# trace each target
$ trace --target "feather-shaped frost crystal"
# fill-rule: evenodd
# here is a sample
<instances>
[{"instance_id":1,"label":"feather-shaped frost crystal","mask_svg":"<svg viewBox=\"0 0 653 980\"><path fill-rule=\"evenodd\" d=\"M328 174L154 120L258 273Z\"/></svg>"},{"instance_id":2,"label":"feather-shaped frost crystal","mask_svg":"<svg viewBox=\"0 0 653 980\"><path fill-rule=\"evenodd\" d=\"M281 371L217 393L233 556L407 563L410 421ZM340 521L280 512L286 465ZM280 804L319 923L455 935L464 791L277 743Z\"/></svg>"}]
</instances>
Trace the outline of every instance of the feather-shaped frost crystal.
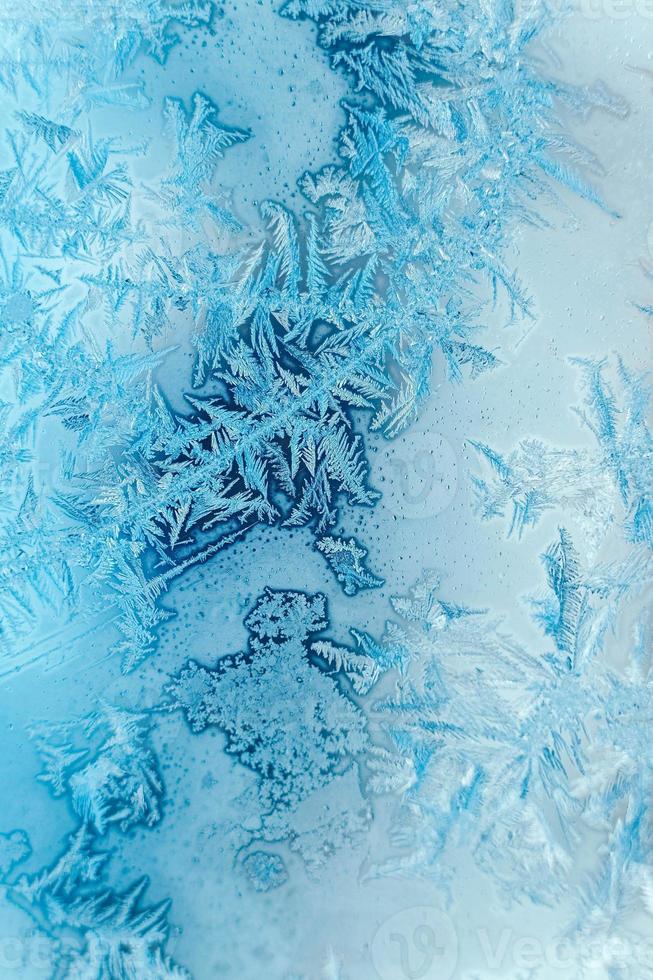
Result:
<instances>
[{"instance_id":1,"label":"feather-shaped frost crystal","mask_svg":"<svg viewBox=\"0 0 653 980\"><path fill-rule=\"evenodd\" d=\"M0 216L9 244L4 307L12 319L1 364L20 364L18 385L6 418L24 492L29 482L28 433L42 430L67 459L84 451L90 461L83 471L66 464L50 489L35 481L39 527L48 528L49 554L35 571L19 567L5 599L3 638L10 649L21 629L31 629L49 577L71 612L80 607L81 581L118 605L119 651L125 671L135 668L156 646L158 626L168 618L159 601L173 579L222 550L259 522L313 526L321 537L332 530L342 504L372 506L378 499L355 412L390 439L411 424L429 392L432 361L440 361L453 379L477 376L499 362L476 338L484 308L504 292L511 315L529 315L528 295L503 260L512 229L522 222L538 223L537 200L549 197L558 182L591 199L597 198L571 167L584 156L555 126L556 106L609 105L604 90L578 92L543 77L528 47L549 21L544 6L518 11L499 5L384 5L288 3L284 14L317 21L319 43L363 98L348 101L337 161L300 179L309 211L296 215L278 200L262 203L263 234L243 231L218 183L222 154L237 154L250 132L219 115L211 93L196 93L188 103L170 94L163 102L171 153L157 170L149 144L95 136L91 124L106 105L138 114L148 101L132 69L144 51L163 61L177 34L175 24L200 29L212 23L213 6L204 3L88 4L39 11L40 32L33 37L9 14L3 18L12 44L0 77L15 111L8 134L8 163L0 179ZM186 410L174 409L154 382L163 354L133 354L134 339L147 347L181 320L196 353ZM46 28L60 39L62 54L54 60L48 55ZM645 505L632 518L641 535L647 525ZM138 170L142 159L154 174L145 181ZM90 28L82 43L76 34L83 20ZM56 94L45 108L47 86Z\"/></svg>"},{"instance_id":2,"label":"feather-shaped frost crystal","mask_svg":"<svg viewBox=\"0 0 653 980\"><path fill-rule=\"evenodd\" d=\"M384 580L375 576L365 567L364 560L367 555L367 551L357 543L356 538L339 538L328 534L316 540L316 548L324 557L347 595L354 595L362 589L377 588L384 584Z\"/></svg>"}]
</instances>

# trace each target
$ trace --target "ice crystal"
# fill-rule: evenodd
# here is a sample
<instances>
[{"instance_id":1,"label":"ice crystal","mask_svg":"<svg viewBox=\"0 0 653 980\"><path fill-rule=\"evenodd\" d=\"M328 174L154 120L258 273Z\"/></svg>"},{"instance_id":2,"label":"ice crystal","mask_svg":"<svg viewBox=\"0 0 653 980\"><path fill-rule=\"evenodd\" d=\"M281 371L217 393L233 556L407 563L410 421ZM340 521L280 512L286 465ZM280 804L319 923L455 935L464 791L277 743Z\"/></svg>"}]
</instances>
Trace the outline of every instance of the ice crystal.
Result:
<instances>
[{"instance_id":1,"label":"ice crystal","mask_svg":"<svg viewBox=\"0 0 653 980\"><path fill-rule=\"evenodd\" d=\"M31 847L27 833L23 830L16 829L7 833L0 833L0 875L3 879L15 866L25 860L31 853Z\"/></svg>"},{"instance_id":2,"label":"ice crystal","mask_svg":"<svg viewBox=\"0 0 653 980\"><path fill-rule=\"evenodd\" d=\"M311 636L327 626L325 596L288 592L274 592L268 588L245 620L250 633L247 651L220 658L214 667L205 667L194 661L188 662L166 689L172 705L182 709L195 733L215 725L227 735L226 749L259 776L259 795L264 813L279 808L293 809L347 768L365 745L365 722L363 714L332 678L311 662Z\"/></svg>"},{"instance_id":3,"label":"ice crystal","mask_svg":"<svg viewBox=\"0 0 653 980\"><path fill-rule=\"evenodd\" d=\"M39 732L39 749L44 761L44 768L37 778L50 786L55 796L69 795L73 809L84 822L94 827L99 834L104 834L111 824L117 824L122 832L139 823L151 826L159 821L163 786L156 759L149 741L150 724L147 716L133 713L106 704L79 724L66 723L44 734ZM71 737L71 741L61 742L61 737ZM83 739L77 738L79 728Z\"/></svg>"},{"instance_id":4,"label":"ice crystal","mask_svg":"<svg viewBox=\"0 0 653 980\"><path fill-rule=\"evenodd\" d=\"M355 538L339 538L328 534L316 540L316 548L325 558L337 579L342 585L343 591L348 595L354 595L362 589L377 588L384 584L384 580L373 575L369 570L365 568L364 561L367 555L367 551L357 543Z\"/></svg>"},{"instance_id":5,"label":"ice crystal","mask_svg":"<svg viewBox=\"0 0 653 980\"><path fill-rule=\"evenodd\" d=\"M39 616L37 598L45 598L55 616L78 609L81 583L117 606L123 667L130 670L153 649L158 625L167 617L159 601L172 579L216 553L260 521L313 526L321 536L333 528L341 503L369 506L377 500L355 415L366 414L371 428L391 438L411 423L428 393L432 360L438 357L455 378L493 368L498 357L476 342L485 283L493 294L502 286L514 311L529 312L528 299L505 263L510 229L521 221L537 222L537 200L558 182L593 197L570 167L592 162L555 128L556 105L607 104L604 92L576 92L541 76L527 48L548 21L544 7L515 12L500 4L462 6L289 3L284 13L318 21L320 43L353 83L338 162L300 180L309 211L297 216L277 201L263 202L264 235L242 234L216 179L216 163L250 134L219 119L211 95L196 93L189 107L169 96L163 104L174 155L145 183L133 163L151 148L93 134L92 122L103 105L138 113L149 100L132 68L139 51L163 59L175 36L175 22L197 27L210 23L210 3L96 4L81 2L30 12L36 33L6 14L7 46L0 73L9 108L5 168L0 176L0 215L6 242L2 307L10 325L2 339L2 367L16 372L5 411L9 438L0 459L19 470L3 531L9 537L32 473L35 529L43 554L31 566L29 540L7 570L9 603L2 626L6 646ZM197 353L186 412L173 409L153 381L164 352L135 354L180 320ZM33 476L29 444L35 433L62 451L63 464L52 489ZM353 574L341 576L349 590L362 581L352 552Z\"/></svg>"},{"instance_id":6,"label":"ice crystal","mask_svg":"<svg viewBox=\"0 0 653 980\"><path fill-rule=\"evenodd\" d=\"M45 767L39 778L51 787L55 796L65 795L80 820L78 828L68 839L65 847L53 863L36 872L5 879L10 900L30 914L41 932L56 941L56 975L72 980L189 980L189 974L166 955L168 900L149 907L141 903L149 881L144 875L122 890L113 889L105 880L112 849L98 850L98 838L107 839L112 826L125 833L138 823L151 826L159 819L162 787L156 758L148 742L148 725L145 716L106 705L80 723L68 722L38 734ZM25 833L19 831L5 837L11 846L6 871L31 853ZM94 741L98 744L87 748L78 745Z\"/></svg>"},{"instance_id":7,"label":"ice crystal","mask_svg":"<svg viewBox=\"0 0 653 980\"><path fill-rule=\"evenodd\" d=\"M383 583L365 567L366 548L333 533L342 506L376 504L365 428L392 439L413 423L428 395L434 360L455 380L492 370L500 358L477 337L488 304L504 304L510 318L532 313L528 295L510 268L512 230L521 223L543 224L539 203L561 187L602 205L582 176L595 162L556 126L557 106L624 108L601 87L581 93L545 77L529 46L550 21L546 6L355 0L289 0L282 12L316 22L318 42L351 85L336 162L300 178L305 214L270 199L261 204L261 230L242 229L219 185L219 160L249 138L249 131L223 119L211 93L162 100L168 150L107 135L103 109L137 114L152 104L136 65L143 52L164 61L180 26L205 29L212 22L212 3L56 1L44 8L27 0L1 15L0 86L7 117L0 168L0 422L0 488L0 639L10 654L20 633L84 610L92 621L111 618L126 671L154 649L168 584L262 523L312 527L317 548L348 595ZM617 521L632 549L608 565L578 551L578 534L562 527L542 558L548 591L529 600L544 639L537 654L515 640L489 612L443 601L432 575L393 604L398 617L382 640L353 629L351 646L328 639L325 596L266 590L247 617L248 647L206 666L190 659L169 681L167 706L181 709L194 733L214 727L255 784L234 837L249 884L264 893L286 883L285 845L315 872L335 849L356 844L369 828L371 807L359 788L362 771L372 791L398 797L394 855L375 873L415 872L445 878L449 851L463 843L507 896L557 903L576 864L575 847L585 825L608 834L609 857L589 880L578 942L616 920L631 896L650 896L650 673L643 625L632 657L614 657L607 639L621 625L623 604L652 583L651 438L646 424L647 382L617 365L626 405L621 411L600 362L581 361L587 400L579 413L599 447L556 450L530 439L507 457L476 443L495 476L475 484L484 517L512 510L512 528L521 532L549 510L570 510L591 533L594 552ZM58 975L81 980L160 980L187 977L165 954L167 904L143 906L144 877L125 888L109 886L97 839L158 823L164 790L150 739L150 716L104 706L80 721L39 732L44 782L67 801L81 823L54 864L9 882L9 895L61 944ZM5 877L29 854L23 831L0 835L0 870ZM174 393L162 366L167 357L178 369L189 346L195 355L192 373L174 370ZM55 462L47 475L38 470L44 445ZM175 330L183 351L161 341ZM334 955L323 973L341 972Z\"/></svg>"},{"instance_id":8,"label":"ice crystal","mask_svg":"<svg viewBox=\"0 0 653 980\"><path fill-rule=\"evenodd\" d=\"M283 844L301 858L309 874L317 874L333 853L344 848L357 848L366 838L372 817L369 804L362 795L357 762L367 743L366 717L348 691L346 679L352 679L354 690L367 691L378 675L370 658L345 652L313 638L327 626L325 597L295 592L277 592L267 589L245 620L251 635L246 652L221 657L212 668L190 661L167 685L167 703L182 710L195 733L214 726L226 733L226 750L256 775L256 792L246 792L239 802L242 809L242 822L229 828L234 850L250 883L259 892L282 886L288 878L282 856L261 850L261 843Z\"/></svg>"},{"instance_id":9,"label":"ice crystal","mask_svg":"<svg viewBox=\"0 0 653 980\"><path fill-rule=\"evenodd\" d=\"M260 851L251 851L243 861L243 866L255 890L261 892L266 892L282 886L288 878L287 870L282 858L278 855Z\"/></svg>"},{"instance_id":10,"label":"ice crystal","mask_svg":"<svg viewBox=\"0 0 653 980\"><path fill-rule=\"evenodd\" d=\"M35 875L22 875L11 887L11 897L19 905L29 909L45 932L54 927L68 936L57 965L57 975L70 980L133 980L137 977L146 980L189 980L190 975L171 960L163 950L168 930L166 919L169 903L164 902L151 906L142 906L142 899L149 882L144 876L120 893L103 882L108 854L96 851L94 834L87 825L83 824L70 839L62 855L52 866Z\"/></svg>"},{"instance_id":11,"label":"ice crystal","mask_svg":"<svg viewBox=\"0 0 653 980\"><path fill-rule=\"evenodd\" d=\"M515 450L504 456L478 442L472 443L490 467L493 478L489 481L474 477L479 511L485 519L504 515L507 507L512 508L510 529L522 533L525 528L537 524L548 509L573 511L596 546L604 539L612 523L619 519L628 540L653 547L651 487L653 483L653 440L646 421L651 390L646 378L629 371L620 359L617 364L617 375L622 394L619 401L605 376L607 361L574 360L581 371L585 400L583 405L574 411L596 439L596 449L553 448L535 439L524 439Z\"/></svg>"},{"instance_id":12,"label":"ice crystal","mask_svg":"<svg viewBox=\"0 0 653 980\"><path fill-rule=\"evenodd\" d=\"M370 788L381 793L400 793L402 802L393 837L398 852L376 872L430 874L442 879L448 864L443 857L462 843L511 899L522 894L537 902L556 902L576 861L575 847L584 821L602 813L604 823L618 819L619 801L638 791L639 782L649 770L648 751L641 744L637 709L648 715L648 688L627 664L615 664L609 655L605 640L630 590L651 586L653 568L649 556L629 557L625 566L585 566L564 529L543 557L549 586L547 596L533 600L536 619L555 646L535 655L508 634L486 612L449 604L437 598L438 577L424 577L410 596L393 600L402 622L390 622L383 643L389 650L403 649L394 695L380 699L374 708L382 730L395 746L392 751L380 744L369 756ZM603 769L605 784L589 773Z\"/></svg>"},{"instance_id":13,"label":"ice crystal","mask_svg":"<svg viewBox=\"0 0 653 980\"><path fill-rule=\"evenodd\" d=\"M176 144L176 160L171 173L162 180L159 197L169 223L177 222L185 227L195 230L200 227L199 218L206 214L227 231L237 231L241 228L234 216L224 209L208 191L213 180L217 163L223 156L226 149L248 139L250 134L246 131L219 124L214 117L217 113L217 107L206 97L196 92L193 98L192 113L188 116L180 100L168 98L165 104L165 114ZM183 280L170 268L167 272L183 287Z\"/></svg>"},{"instance_id":14,"label":"ice crystal","mask_svg":"<svg viewBox=\"0 0 653 980\"><path fill-rule=\"evenodd\" d=\"M164 61L170 49L179 39L175 27L208 25L215 9L211 0L113 0L100 4L92 0L58 0L44 7L33 0L22 0L19 4L1 14L4 29L3 46L7 54L4 83L9 89L20 81L29 84L45 98L48 89L39 87L39 78L27 70L28 65L34 70L34 62L19 60L27 54L21 47L27 36L36 49L42 50L43 64L35 63L42 70L48 67L54 76L71 63L90 72L94 57L101 55L106 59L105 76L118 78L140 50L144 50L159 60ZM48 42L60 41L64 54L48 49Z\"/></svg>"}]
</instances>

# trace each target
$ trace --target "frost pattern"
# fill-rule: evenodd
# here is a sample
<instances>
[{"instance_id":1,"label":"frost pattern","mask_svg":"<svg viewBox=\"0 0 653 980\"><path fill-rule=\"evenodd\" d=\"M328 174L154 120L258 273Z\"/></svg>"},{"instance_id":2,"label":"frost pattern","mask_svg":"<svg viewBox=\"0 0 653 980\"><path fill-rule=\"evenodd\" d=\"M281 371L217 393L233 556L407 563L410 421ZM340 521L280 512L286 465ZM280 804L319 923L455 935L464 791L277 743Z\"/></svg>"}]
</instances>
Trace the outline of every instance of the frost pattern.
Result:
<instances>
[{"instance_id":1,"label":"frost pattern","mask_svg":"<svg viewBox=\"0 0 653 980\"><path fill-rule=\"evenodd\" d=\"M112 607L125 672L153 651L166 612L160 601L171 581L263 522L313 526L317 545L348 594L382 584L364 565L365 548L331 533L343 503L368 507L377 502L358 419L390 439L406 429L426 398L434 357L455 380L493 369L499 358L476 340L487 303L506 303L511 318L530 314L529 297L506 263L512 229L520 222L540 223L537 203L560 186L602 204L579 174L596 163L556 127L556 107L624 109L602 89L581 93L545 78L530 57L529 44L549 23L546 8L501 5L290 0L284 14L317 22L319 43L353 84L337 162L300 180L308 213L296 216L277 201L262 204L263 234L242 230L215 182L220 158L250 134L223 121L211 96L164 100L172 159L146 184L137 176L139 161L153 162L151 147L93 135L99 108L139 113L151 100L133 67L143 51L164 62L179 25L202 27L212 22L211 3L26 3L1 17L0 83L8 122L0 171L0 370L2 374L0 485L6 498L0 529L0 636L10 669L18 639L49 616L55 623L84 609L92 621ZM494 517L511 504L518 531L537 522L546 509L570 506L594 526L595 547L618 512L632 548L624 558L602 565L577 552L573 534L563 528L543 557L549 592L532 599L533 613L546 638L541 657L522 647L487 612L440 601L432 578L393 604L404 622L390 624L383 641L352 629L352 648L317 636L327 626L324 596L266 591L248 618L249 648L208 668L191 660L170 682L168 696L198 732L213 725L225 734L228 749L256 778L256 807L246 801L251 822L237 836L245 873L257 891L283 886L285 862L261 844L284 841L315 870L332 851L364 836L371 812L359 790L357 761L368 749L367 697L376 699L378 745L366 758L371 790L400 794L395 854L374 873L427 872L444 879L446 849L471 841L475 858L508 895L556 903L584 824L608 833L609 856L590 878L573 935L581 960L591 935L615 927L628 899L650 899L650 755L645 722L650 716L648 626L640 621L632 658L614 663L606 651L625 602L651 584L650 434L645 425L646 385L618 366L628 405L622 420L600 363L583 363L588 400L581 416L597 438L598 454L523 444L508 460L478 445L495 472L495 484L476 482L483 513ZM107 885L100 838L160 820L163 788L145 717L104 705L88 719L41 734L42 780L66 799L81 823L54 864L9 881L10 895L57 941L58 975L73 978L186 978L165 954L167 904L143 906L144 878L122 890ZM196 351L186 410L172 408L158 380L161 364L177 354L162 341L181 319ZM3 876L29 855L23 831L1 836ZM57 471L44 475L37 466L44 445L57 448ZM340 973L335 954L324 972Z\"/></svg>"},{"instance_id":2,"label":"frost pattern","mask_svg":"<svg viewBox=\"0 0 653 980\"><path fill-rule=\"evenodd\" d=\"M580 521L584 553L578 552L571 533L563 527L542 557L548 590L529 599L533 617L545 639L538 654L523 645L486 612L440 600L438 576L426 575L409 596L392 600L401 621L389 623L382 642L353 630L355 649L321 639L311 645L314 653L364 697L396 677L394 691L373 704L377 745L367 754L370 790L401 797L392 839L394 854L371 872L378 875L430 874L450 891L449 859L459 849L471 850L481 869L492 877L508 904L521 896L535 903L556 904L569 897L569 882L576 883L576 916L565 933L580 977L589 974L597 941L614 976L646 976L646 922L634 924L630 909L640 901L649 915L651 882L650 747L648 741L651 675L649 618L636 612L653 584L650 531L651 437L646 423L649 385L617 361L617 376L625 397L621 408L605 378L606 362L579 361L586 402L576 413L595 438L597 449L555 449L527 440L507 459L481 444L475 444L492 469L495 482L474 481L485 518L513 507L512 529L521 532L554 508ZM628 546L609 562L597 562L597 549L614 538L614 530ZM614 647L633 611L637 615L632 644ZM583 853L580 844L590 834L599 834L604 842L599 852Z\"/></svg>"},{"instance_id":3,"label":"frost pattern","mask_svg":"<svg viewBox=\"0 0 653 980\"><path fill-rule=\"evenodd\" d=\"M210 3L93 4L81 2L40 10L27 5L23 22L4 14L8 46L0 60L0 79L10 119L0 180L4 262L1 305L10 328L3 334L0 364L14 385L3 411L7 435L0 456L13 503L3 516L2 537L12 544L3 565L2 640L10 653L43 614L56 620L90 607L89 595L113 602L124 671L132 669L155 648L158 625L168 616L159 601L173 579L223 549L259 522L313 526L321 537L334 526L342 502L370 507L378 498L353 412L366 413L370 428L392 438L410 425L428 392L432 358L440 358L454 378L489 370L497 357L474 341L483 307L503 290L512 314L529 312L527 296L503 260L511 230L518 222L538 222L536 199L553 194L556 182L596 199L572 168L593 162L555 128L556 106L562 102L580 111L594 103L621 112L603 90L579 92L542 77L529 60L528 45L549 23L544 7L515 13L502 5L450 5L436 13L428 6L288 3L285 14L317 19L320 43L353 83L337 163L301 179L309 211L299 217L274 200L262 204L265 234L243 232L215 183L218 160L250 134L221 120L210 96L196 93L189 107L169 97L163 107L175 153L165 170L146 182L136 175L139 157L152 162L150 147L92 135L96 113L108 105L137 114L150 100L133 68L140 51L164 60L180 23L200 28L212 20ZM159 340L181 318L197 354L185 413L172 408L155 381L162 360L176 355ZM45 481L34 465L38 439L60 450L60 471Z\"/></svg>"},{"instance_id":4,"label":"frost pattern","mask_svg":"<svg viewBox=\"0 0 653 980\"><path fill-rule=\"evenodd\" d=\"M260 892L266 892L280 887L286 882L288 875L283 859L279 855L267 853L262 851L253 851L247 855L243 862L244 868L254 888Z\"/></svg>"},{"instance_id":5,"label":"frost pattern","mask_svg":"<svg viewBox=\"0 0 653 980\"><path fill-rule=\"evenodd\" d=\"M214 726L226 733L226 752L233 754L258 777L258 801L248 801L247 822L251 827L255 812L260 814L260 826L251 839L289 840L312 863L326 840L339 838L337 829L328 818L324 827L304 825L300 805L312 797L328 798L328 789L335 784L334 800L342 793L343 779L367 744L365 716L352 699L341 689L337 677L324 670L314 657L324 658L323 648L311 638L327 626L325 596L295 592L278 592L268 589L258 600L244 622L250 633L247 651L220 658L212 668L190 660L165 688L171 707L182 709L194 733ZM244 861L245 870L261 891L286 881L275 859L257 851L248 853ZM357 790L359 809L366 809ZM339 819L350 820L346 810Z\"/></svg>"},{"instance_id":6,"label":"frost pattern","mask_svg":"<svg viewBox=\"0 0 653 980\"><path fill-rule=\"evenodd\" d=\"M12 870L15 865L20 863L26 859L31 853L31 846L27 832L17 829L6 833L0 833L0 876L4 877Z\"/></svg>"},{"instance_id":7,"label":"frost pattern","mask_svg":"<svg viewBox=\"0 0 653 980\"><path fill-rule=\"evenodd\" d=\"M564 877L576 884L573 915L563 936L578 977L590 977L599 965L607 976L630 978L651 976L646 941L651 929L651 854L653 822L650 809L651 757L646 735L651 719L651 625L648 605L652 587L651 534L652 443L649 423L650 381L627 367L622 359L572 359L580 373L585 403L573 410L595 442L593 448L555 448L527 438L506 456L481 443L474 444L492 472L489 481L474 477L478 508L484 520L504 515L511 508L510 531L522 531L545 520L547 511L565 515L578 529L584 552L578 553L567 530L543 555L549 594L530 599L535 620L556 647L544 657L557 673L554 686L535 687L538 724L551 730L547 761L555 771L547 794L554 803L557 826L542 825L536 837L525 838L553 865L555 841ZM509 850L513 868L528 857L520 836L511 836L518 850ZM601 842L589 859L581 845L592 834ZM489 868L496 874L503 853L494 847ZM537 881L547 882L546 868L538 869Z\"/></svg>"},{"instance_id":8,"label":"frost pattern","mask_svg":"<svg viewBox=\"0 0 653 980\"><path fill-rule=\"evenodd\" d=\"M650 385L645 376L633 374L619 358L616 365L616 373L622 396L619 401L605 375L608 362L575 359L581 372L585 398L583 406L575 409L575 413L597 442L594 450L549 447L535 439L523 440L515 450L504 456L480 443L472 443L491 469L492 481L474 477L478 508L484 520L504 515L507 508L512 508L510 528L521 534L525 528L536 525L548 510L569 510L575 514L596 547L604 539L614 522L619 521L627 541L653 546L653 439L648 424Z\"/></svg>"},{"instance_id":9,"label":"frost pattern","mask_svg":"<svg viewBox=\"0 0 653 980\"><path fill-rule=\"evenodd\" d=\"M143 875L122 891L110 887L105 878L112 851L100 849L100 841L106 839L112 826L124 833L139 822L151 827L160 817L159 806L163 791L156 758L148 742L149 727L144 716L105 704L98 712L76 724L71 722L37 734L45 768L39 778L50 787L55 796L65 796L80 819L79 827L68 839L63 851L52 864L34 873L25 873L13 879L6 876L14 864L26 859L31 851L24 831L0 836L0 844L7 840L10 858L0 866L10 900L33 918L40 933L52 940L53 976L76 980L190 980L190 975L165 954L169 900L150 907L142 903L149 882ZM76 747L92 740L99 742L95 748Z\"/></svg>"},{"instance_id":10,"label":"frost pattern","mask_svg":"<svg viewBox=\"0 0 653 980\"><path fill-rule=\"evenodd\" d=\"M39 738L39 749L44 761L44 768L37 778L50 786L55 796L69 795L72 807L79 817L103 835L114 822L122 832L139 823L152 827L160 818L164 789L156 758L149 742L150 723L147 716L133 713L106 704L81 723L67 723ZM54 741L54 735L65 738L72 735L72 741ZM78 749L77 742L80 727L83 739ZM96 748L84 747L91 741L98 743Z\"/></svg>"},{"instance_id":11,"label":"frost pattern","mask_svg":"<svg viewBox=\"0 0 653 980\"><path fill-rule=\"evenodd\" d=\"M23 875L11 886L11 897L19 905L29 910L46 933L52 929L82 937L79 947L68 939L62 950L58 951L57 975L70 980L133 980L137 977L146 980L189 980L190 975L171 961L163 951L168 929L166 919L169 902L164 902L154 906L142 906L142 898L148 884L147 878L141 878L123 892L116 892L102 881L108 855L96 850L96 837L87 825L83 824L71 838L63 854L52 866L35 875Z\"/></svg>"},{"instance_id":12,"label":"frost pattern","mask_svg":"<svg viewBox=\"0 0 653 980\"><path fill-rule=\"evenodd\" d=\"M364 561L368 552L353 538L339 538L328 534L316 540L316 548L325 558L337 579L341 584L346 595L355 595L361 590L371 588L378 588L384 584L384 580L374 576L365 566Z\"/></svg>"},{"instance_id":13,"label":"frost pattern","mask_svg":"<svg viewBox=\"0 0 653 980\"><path fill-rule=\"evenodd\" d=\"M620 851L610 844L610 876L618 875L634 896L649 880L650 810L646 800L652 765L645 733L650 710L651 653L641 645L650 634L642 621L639 645L619 663L606 641L628 594L623 582L636 577L635 590L652 587L653 567L649 554L636 553L622 566L584 567L568 533L563 528L543 558L549 588L544 597L533 597L534 616L550 640L537 655L506 633L487 611L462 607L439 600L439 576L427 573L408 596L392 600L400 621L389 622L381 645L398 666L387 677L396 677L391 693L376 700L372 716L379 720L371 732L378 744L368 756L369 788L375 793L400 795L392 838L393 854L371 872L377 875L431 875L447 892L456 887L454 854L462 847L493 878L508 905L521 897L537 903L560 903L579 874L597 885L579 891L590 913L579 934L570 929L582 957L582 929L607 927L605 917L593 923L604 900L599 896L605 871L600 851L581 856L578 843L594 831L614 840L628 831L632 855L618 866Z\"/></svg>"}]
</instances>

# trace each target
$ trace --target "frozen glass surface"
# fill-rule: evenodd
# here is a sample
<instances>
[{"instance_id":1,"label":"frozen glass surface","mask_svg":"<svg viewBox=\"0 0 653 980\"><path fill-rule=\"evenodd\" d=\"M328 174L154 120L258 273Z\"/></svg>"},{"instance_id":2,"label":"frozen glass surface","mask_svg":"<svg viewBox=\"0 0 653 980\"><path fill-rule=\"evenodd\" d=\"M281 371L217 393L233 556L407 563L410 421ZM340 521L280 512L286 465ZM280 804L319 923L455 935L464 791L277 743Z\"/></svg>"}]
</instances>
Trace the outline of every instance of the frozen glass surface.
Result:
<instances>
[{"instance_id":1,"label":"frozen glass surface","mask_svg":"<svg viewBox=\"0 0 653 980\"><path fill-rule=\"evenodd\" d=\"M650 608L653 567L653 446L649 395L653 301L652 83L653 9L647 0L586 0L571 6L479 0L215 0L0 0L0 921L0 978L91 980L586 980L653 979L653 711Z\"/></svg>"}]
</instances>

